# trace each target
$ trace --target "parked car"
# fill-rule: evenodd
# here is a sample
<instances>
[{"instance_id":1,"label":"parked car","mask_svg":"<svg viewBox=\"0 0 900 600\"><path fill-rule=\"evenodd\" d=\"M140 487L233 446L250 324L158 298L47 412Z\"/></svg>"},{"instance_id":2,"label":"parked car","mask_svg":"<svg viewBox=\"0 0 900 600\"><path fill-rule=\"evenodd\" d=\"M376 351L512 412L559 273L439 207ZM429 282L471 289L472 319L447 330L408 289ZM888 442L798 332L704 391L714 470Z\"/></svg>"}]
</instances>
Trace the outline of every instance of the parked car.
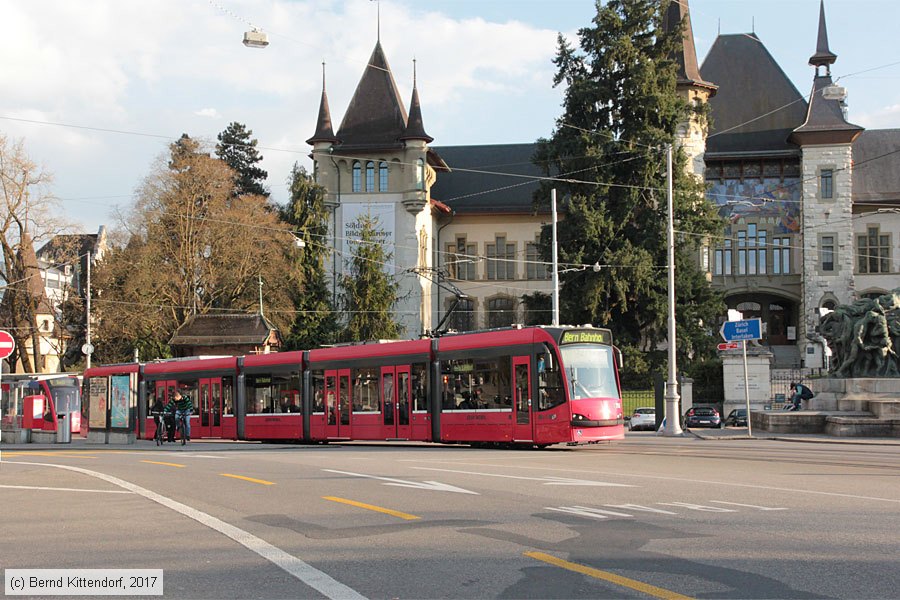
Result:
<instances>
[{"instance_id":1,"label":"parked car","mask_svg":"<svg viewBox=\"0 0 900 600\"><path fill-rule=\"evenodd\" d=\"M722 427L722 419L717 409L713 407L693 407L686 412L685 417L685 427Z\"/></svg>"},{"instance_id":2,"label":"parked car","mask_svg":"<svg viewBox=\"0 0 900 600\"><path fill-rule=\"evenodd\" d=\"M629 422L629 430L633 431L646 429L649 430L656 430L656 415L654 407L640 407L635 409Z\"/></svg>"},{"instance_id":3,"label":"parked car","mask_svg":"<svg viewBox=\"0 0 900 600\"><path fill-rule=\"evenodd\" d=\"M743 427L747 426L747 410L744 408L732 410L726 418L723 426L739 426Z\"/></svg>"}]
</instances>

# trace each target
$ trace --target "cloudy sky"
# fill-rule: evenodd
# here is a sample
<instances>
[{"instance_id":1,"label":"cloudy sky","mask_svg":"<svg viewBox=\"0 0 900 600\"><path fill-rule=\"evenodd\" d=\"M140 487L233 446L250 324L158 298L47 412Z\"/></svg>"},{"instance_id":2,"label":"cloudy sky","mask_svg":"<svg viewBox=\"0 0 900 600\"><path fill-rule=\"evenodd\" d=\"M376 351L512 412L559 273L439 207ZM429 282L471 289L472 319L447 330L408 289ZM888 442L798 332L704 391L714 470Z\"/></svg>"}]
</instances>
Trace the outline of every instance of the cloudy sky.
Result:
<instances>
[{"instance_id":1,"label":"cloudy sky","mask_svg":"<svg viewBox=\"0 0 900 600\"><path fill-rule=\"evenodd\" d=\"M294 161L306 164L309 147L304 142L314 131L321 86L321 62L326 61L327 85L333 118L338 125L376 41L376 2L365 0L0 0L4 31L0 39L4 85L0 100L0 132L12 138L23 138L30 156L56 176L53 188L70 220L89 233L102 224L115 225L112 207L129 205L135 188L170 142L183 133L211 140L233 120L246 124L259 140L274 200L286 201L285 179ZM550 134L559 111L562 90L551 88L557 31L574 40L578 27L588 24L595 12L592 0L381 0L381 40L404 100L409 100L415 58L426 129L438 145L528 142ZM869 128L900 128L900 46L897 42L900 4L897 0L826 0L830 46L839 57L832 72L848 90L851 121ZM805 63L815 49L819 0L690 0L693 22L700 61L718 34L755 31L802 94L809 92L814 71ZM242 46L242 35L252 24L267 32L271 46L260 51Z\"/></svg>"}]
</instances>

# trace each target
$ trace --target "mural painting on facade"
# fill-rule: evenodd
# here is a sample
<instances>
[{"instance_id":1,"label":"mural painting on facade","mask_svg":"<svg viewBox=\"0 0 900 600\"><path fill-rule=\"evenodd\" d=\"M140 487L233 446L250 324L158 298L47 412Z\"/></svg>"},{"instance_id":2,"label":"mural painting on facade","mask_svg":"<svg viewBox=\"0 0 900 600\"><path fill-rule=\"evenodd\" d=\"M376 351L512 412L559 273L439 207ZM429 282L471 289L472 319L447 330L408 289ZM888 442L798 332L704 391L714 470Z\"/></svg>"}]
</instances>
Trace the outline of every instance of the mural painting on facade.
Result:
<instances>
[{"instance_id":1,"label":"mural painting on facade","mask_svg":"<svg viewBox=\"0 0 900 600\"><path fill-rule=\"evenodd\" d=\"M800 226L800 213L801 187L798 179L767 179L763 180L738 180L710 181L707 195L710 200L719 206L719 214L734 225L742 220L755 222L770 227L774 235L780 235L798 233Z\"/></svg>"},{"instance_id":2,"label":"mural painting on facade","mask_svg":"<svg viewBox=\"0 0 900 600\"><path fill-rule=\"evenodd\" d=\"M851 303L840 305L820 320L819 333L826 339L833 354L830 375L841 378L870 377L900 377L900 287L875 299L862 298Z\"/></svg>"}]
</instances>

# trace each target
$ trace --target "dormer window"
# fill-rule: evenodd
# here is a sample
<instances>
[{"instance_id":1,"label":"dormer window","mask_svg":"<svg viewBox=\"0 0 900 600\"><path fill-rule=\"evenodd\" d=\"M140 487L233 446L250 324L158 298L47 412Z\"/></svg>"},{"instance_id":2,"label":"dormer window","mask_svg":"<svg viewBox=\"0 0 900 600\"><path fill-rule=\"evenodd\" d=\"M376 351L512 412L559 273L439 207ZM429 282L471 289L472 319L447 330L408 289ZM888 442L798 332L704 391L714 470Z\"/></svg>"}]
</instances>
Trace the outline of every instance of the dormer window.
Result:
<instances>
[{"instance_id":1,"label":"dormer window","mask_svg":"<svg viewBox=\"0 0 900 600\"><path fill-rule=\"evenodd\" d=\"M379 164L379 192L388 192L388 180L389 182L388 166L386 162L382 161Z\"/></svg>"},{"instance_id":2,"label":"dormer window","mask_svg":"<svg viewBox=\"0 0 900 600\"><path fill-rule=\"evenodd\" d=\"M375 188L374 186L375 174L375 167L374 162L368 161L366 165L366 192L373 192Z\"/></svg>"},{"instance_id":3,"label":"dormer window","mask_svg":"<svg viewBox=\"0 0 900 600\"><path fill-rule=\"evenodd\" d=\"M416 162L416 186L415 190L424 190L425 176L425 165L424 160L420 158Z\"/></svg>"},{"instance_id":4,"label":"dormer window","mask_svg":"<svg viewBox=\"0 0 900 600\"><path fill-rule=\"evenodd\" d=\"M354 161L352 167L352 192L361 192L361 166L359 161Z\"/></svg>"}]
</instances>

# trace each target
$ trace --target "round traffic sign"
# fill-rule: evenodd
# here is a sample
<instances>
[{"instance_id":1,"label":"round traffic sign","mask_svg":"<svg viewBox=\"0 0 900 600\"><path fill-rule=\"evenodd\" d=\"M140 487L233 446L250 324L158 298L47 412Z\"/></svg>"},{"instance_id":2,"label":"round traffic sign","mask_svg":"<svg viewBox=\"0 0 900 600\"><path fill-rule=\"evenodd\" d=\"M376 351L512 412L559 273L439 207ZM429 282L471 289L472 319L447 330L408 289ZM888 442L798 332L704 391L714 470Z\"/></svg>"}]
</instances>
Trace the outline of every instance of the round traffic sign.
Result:
<instances>
[{"instance_id":1,"label":"round traffic sign","mask_svg":"<svg viewBox=\"0 0 900 600\"><path fill-rule=\"evenodd\" d=\"M92 344L86 343L81 348L83 354L88 355L92 354L94 351L94 347Z\"/></svg>"},{"instance_id":2,"label":"round traffic sign","mask_svg":"<svg viewBox=\"0 0 900 600\"><path fill-rule=\"evenodd\" d=\"M0 330L0 359L6 358L12 353L15 348L15 342L12 336L6 331Z\"/></svg>"}]
</instances>

